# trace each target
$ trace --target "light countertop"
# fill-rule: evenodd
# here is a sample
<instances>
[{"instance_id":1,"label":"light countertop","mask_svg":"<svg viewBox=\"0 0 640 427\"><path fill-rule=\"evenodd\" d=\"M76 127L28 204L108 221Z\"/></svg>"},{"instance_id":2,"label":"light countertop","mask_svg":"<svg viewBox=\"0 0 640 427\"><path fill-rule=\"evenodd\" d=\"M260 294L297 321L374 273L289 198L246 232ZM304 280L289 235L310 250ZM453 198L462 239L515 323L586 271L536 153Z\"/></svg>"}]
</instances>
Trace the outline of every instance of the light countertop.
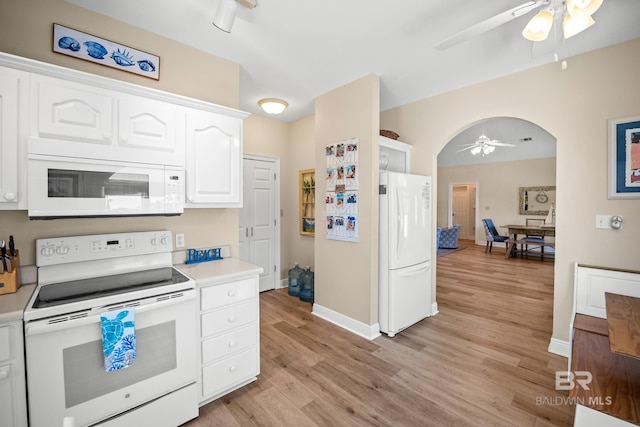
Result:
<instances>
[{"instance_id":1,"label":"light countertop","mask_svg":"<svg viewBox=\"0 0 640 427\"><path fill-rule=\"evenodd\" d=\"M20 287L17 292L13 293L0 295L0 323L8 322L23 319L23 312L36 287L36 284L27 284Z\"/></svg>"},{"instance_id":2,"label":"light countertop","mask_svg":"<svg viewBox=\"0 0 640 427\"><path fill-rule=\"evenodd\" d=\"M192 264L180 264L174 265L177 269L200 284L206 281L207 284L221 283L244 278L255 274L259 274L263 272L263 268L235 258L225 258L225 259Z\"/></svg>"}]
</instances>

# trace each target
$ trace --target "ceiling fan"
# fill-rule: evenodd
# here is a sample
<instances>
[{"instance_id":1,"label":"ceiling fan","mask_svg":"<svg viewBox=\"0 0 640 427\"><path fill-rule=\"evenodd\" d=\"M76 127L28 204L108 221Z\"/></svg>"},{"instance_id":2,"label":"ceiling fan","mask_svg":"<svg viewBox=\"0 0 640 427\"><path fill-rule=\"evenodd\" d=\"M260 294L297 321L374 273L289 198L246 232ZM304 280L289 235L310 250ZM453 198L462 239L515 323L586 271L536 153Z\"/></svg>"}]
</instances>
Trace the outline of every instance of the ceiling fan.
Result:
<instances>
[{"instance_id":1,"label":"ceiling fan","mask_svg":"<svg viewBox=\"0 0 640 427\"><path fill-rule=\"evenodd\" d=\"M579 33L595 23L591 16L601 5L604 0L531 0L496 15L469 27L453 35L434 47L439 50L444 50L505 24L536 9L541 9L529 22L521 34L530 41L541 41L546 39L555 19L562 18L562 26L565 39Z\"/></svg>"},{"instance_id":2,"label":"ceiling fan","mask_svg":"<svg viewBox=\"0 0 640 427\"><path fill-rule=\"evenodd\" d=\"M456 151L459 152L470 150L471 154L476 155L482 153L483 156L492 153L496 147L515 147L516 145L508 143L504 143L497 140L491 139L483 133L474 143L470 144L463 145L463 149Z\"/></svg>"}]
</instances>

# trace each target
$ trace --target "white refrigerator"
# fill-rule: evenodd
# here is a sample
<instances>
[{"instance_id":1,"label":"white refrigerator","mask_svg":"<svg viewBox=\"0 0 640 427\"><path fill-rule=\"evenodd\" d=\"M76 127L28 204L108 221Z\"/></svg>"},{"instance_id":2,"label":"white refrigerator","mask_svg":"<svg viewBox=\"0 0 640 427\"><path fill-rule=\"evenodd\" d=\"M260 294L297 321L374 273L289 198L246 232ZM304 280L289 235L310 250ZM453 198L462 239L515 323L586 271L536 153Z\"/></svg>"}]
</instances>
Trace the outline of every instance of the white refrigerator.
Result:
<instances>
[{"instance_id":1,"label":"white refrigerator","mask_svg":"<svg viewBox=\"0 0 640 427\"><path fill-rule=\"evenodd\" d=\"M431 274L432 224L431 215L432 181L430 177L391 172L380 172L379 223L379 319L380 331L392 337L399 332L431 315L431 302L432 288Z\"/></svg>"}]
</instances>

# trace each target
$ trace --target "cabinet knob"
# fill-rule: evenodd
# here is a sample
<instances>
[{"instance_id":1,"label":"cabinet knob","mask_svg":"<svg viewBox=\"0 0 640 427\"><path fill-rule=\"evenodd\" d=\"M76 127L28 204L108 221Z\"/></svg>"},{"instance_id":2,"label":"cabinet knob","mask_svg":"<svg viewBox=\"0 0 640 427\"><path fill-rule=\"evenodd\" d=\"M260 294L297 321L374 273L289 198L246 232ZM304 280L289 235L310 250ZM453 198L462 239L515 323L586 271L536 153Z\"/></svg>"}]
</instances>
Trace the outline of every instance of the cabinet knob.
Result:
<instances>
[{"instance_id":1,"label":"cabinet knob","mask_svg":"<svg viewBox=\"0 0 640 427\"><path fill-rule=\"evenodd\" d=\"M229 297L234 297L236 296L236 292L234 291L229 291L228 294Z\"/></svg>"},{"instance_id":2,"label":"cabinet knob","mask_svg":"<svg viewBox=\"0 0 640 427\"><path fill-rule=\"evenodd\" d=\"M229 316L228 321L229 323L233 323L236 320L234 316Z\"/></svg>"},{"instance_id":3,"label":"cabinet knob","mask_svg":"<svg viewBox=\"0 0 640 427\"><path fill-rule=\"evenodd\" d=\"M9 372L7 371L0 371L0 380L2 380L8 378L9 374Z\"/></svg>"},{"instance_id":4,"label":"cabinet knob","mask_svg":"<svg viewBox=\"0 0 640 427\"><path fill-rule=\"evenodd\" d=\"M15 193L7 192L9 193L5 193L4 196L5 200L10 201L11 201L15 200L16 196L16 194Z\"/></svg>"},{"instance_id":5,"label":"cabinet knob","mask_svg":"<svg viewBox=\"0 0 640 427\"><path fill-rule=\"evenodd\" d=\"M229 372L233 373L234 372L236 371L236 366L232 366L230 367L229 368Z\"/></svg>"},{"instance_id":6,"label":"cabinet knob","mask_svg":"<svg viewBox=\"0 0 640 427\"><path fill-rule=\"evenodd\" d=\"M234 348L236 345L235 341L231 341L228 343L228 347L230 348Z\"/></svg>"}]
</instances>

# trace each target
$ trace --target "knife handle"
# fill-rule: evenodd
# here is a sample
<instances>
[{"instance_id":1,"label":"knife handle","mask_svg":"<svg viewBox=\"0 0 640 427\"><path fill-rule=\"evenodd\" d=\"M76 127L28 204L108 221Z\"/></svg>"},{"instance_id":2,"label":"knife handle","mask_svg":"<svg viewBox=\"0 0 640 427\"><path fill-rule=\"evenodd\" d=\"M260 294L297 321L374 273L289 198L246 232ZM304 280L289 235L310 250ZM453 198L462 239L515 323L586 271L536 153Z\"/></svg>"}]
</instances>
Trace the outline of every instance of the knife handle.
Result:
<instances>
[{"instance_id":1,"label":"knife handle","mask_svg":"<svg viewBox=\"0 0 640 427\"><path fill-rule=\"evenodd\" d=\"M10 235L9 240L9 246L10 254L12 257L15 256L15 247L13 235Z\"/></svg>"}]
</instances>

